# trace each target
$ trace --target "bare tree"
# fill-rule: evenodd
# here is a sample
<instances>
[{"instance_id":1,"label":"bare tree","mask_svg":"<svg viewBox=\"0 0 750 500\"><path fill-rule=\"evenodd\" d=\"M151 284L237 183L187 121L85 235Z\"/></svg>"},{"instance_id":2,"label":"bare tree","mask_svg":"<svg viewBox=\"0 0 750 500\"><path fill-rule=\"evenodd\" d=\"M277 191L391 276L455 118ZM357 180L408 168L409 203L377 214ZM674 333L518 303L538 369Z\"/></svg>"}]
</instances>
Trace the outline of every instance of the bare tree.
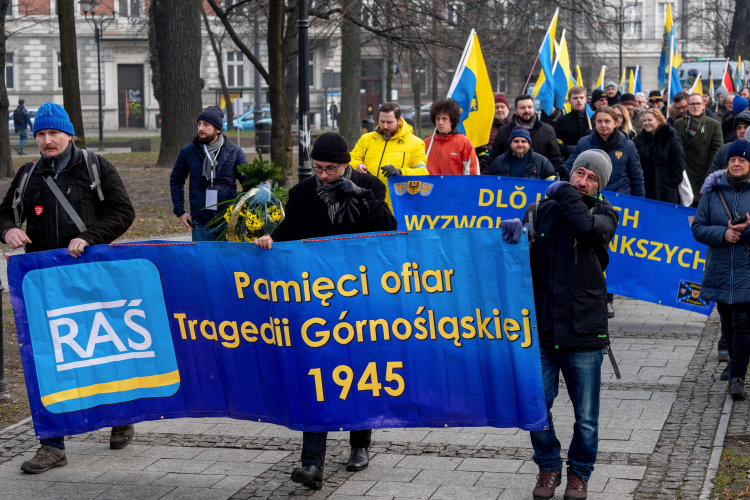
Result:
<instances>
[{"instance_id":1,"label":"bare tree","mask_svg":"<svg viewBox=\"0 0 750 500\"><path fill-rule=\"evenodd\" d=\"M726 56L734 59L741 55L750 54L750 33L747 28L750 24L750 3L746 0L735 0L735 6L733 19L726 54Z\"/></svg>"},{"instance_id":2,"label":"bare tree","mask_svg":"<svg viewBox=\"0 0 750 500\"><path fill-rule=\"evenodd\" d=\"M234 129L234 112L224 73L221 46L215 39L214 33L211 29L208 18L203 8L201 12L206 30L212 46L217 63L219 79L222 92L226 105L227 127L227 131L230 131Z\"/></svg>"},{"instance_id":3,"label":"bare tree","mask_svg":"<svg viewBox=\"0 0 750 500\"><path fill-rule=\"evenodd\" d=\"M14 176L14 171L12 165L8 120L4 119L0 121L0 177L5 178ZM5 79L0 77L0 116L7 117L9 110L9 101ZM5 66L6 44L7 37L5 34L5 17L4 14L0 20L0 34L2 34L2 43L0 43L0 60L3 66L2 71L5 76ZM4 13L8 9L9 0L0 0L0 12Z\"/></svg>"},{"instance_id":4,"label":"bare tree","mask_svg":"<svg viewBox=\"0 0 750 500\"><path fill-rule=\"evenodd\" d=\"M347 140L352 147L361 136L360 115L360 88L361 66L360 29L354 21L359 19L360 4L359 0L345 0L344 10L348 15L343 21L341 28L342 61L341 76L341 102L339 118L339 131Z\"/></svg>"},{"instance_id":5,"label":"bare tree","mask_svg":"<svg viewBox=\"0 0 750 500\"><path fill-rule=\"evenodd\" d=\"M60 50L64 108L68 114L78 138L77 144L84 149L86 145L83 121L78 69L75 18L75 0L58 0L58 13L60 37Z\"/></svg>"}]
</instances>

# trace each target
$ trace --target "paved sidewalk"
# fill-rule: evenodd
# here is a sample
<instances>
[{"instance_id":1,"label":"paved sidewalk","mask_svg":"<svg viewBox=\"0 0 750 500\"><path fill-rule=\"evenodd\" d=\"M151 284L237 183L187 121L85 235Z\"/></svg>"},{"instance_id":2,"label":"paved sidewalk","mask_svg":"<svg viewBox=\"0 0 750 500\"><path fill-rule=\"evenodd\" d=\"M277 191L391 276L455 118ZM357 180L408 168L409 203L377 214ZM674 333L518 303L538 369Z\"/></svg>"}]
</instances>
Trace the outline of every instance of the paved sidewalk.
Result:
<instances>
[{"instance_id":1,"label":"paved sidewalk","mask_svg":"<svg viewBox=\"0 0 750 500\"><path fill-rule=\"evenodd\" d=\"M108 429L67 438L69 465L37 476L24 475L19 469L22 460L32 457L37 445L30 422L0 433L0 498L82 498L275 499L304 496L316 499L517 499L530 500L537 472L528 433L516 429L478 428L423 428L375 430L369 469L355 474L344 471L349 449L348 433L330 432L324 489L315 492L299 487L288 478L292 469L300 464L301 434L275 425L215 418L144 422L136 425L135 443L120 451L108 449ZM726 384L718 381L721 368L716 361L715 346L718 336L718 319L627 299L616 299L617 317L610 322L614 351L623 379L615 380L608 358L604 362L598 463L589 485L591 500L658 499L697 499L701 493L724 400ZM553 409L555 424L565 452L572 434L573 412L562 381L560 394ZM564 487L558 489L557 499L562 499Z\"/></svg>"}]
</instances>

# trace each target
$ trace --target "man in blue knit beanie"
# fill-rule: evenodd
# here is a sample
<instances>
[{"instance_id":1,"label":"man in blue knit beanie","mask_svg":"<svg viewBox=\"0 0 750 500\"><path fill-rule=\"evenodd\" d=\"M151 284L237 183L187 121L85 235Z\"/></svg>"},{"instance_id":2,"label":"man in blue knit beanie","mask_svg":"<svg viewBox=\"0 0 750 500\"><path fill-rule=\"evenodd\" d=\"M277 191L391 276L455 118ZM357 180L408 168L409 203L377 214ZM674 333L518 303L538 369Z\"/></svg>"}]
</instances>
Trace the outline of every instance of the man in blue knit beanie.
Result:
<instances>
[{"instance_id":1,"label":"man in blue knit beanie","mask_svg":"<svg viewBox=\"0 0 750 500\"><path fill-rule=\"evenodd\" d=\"M65 110L59 105L49 102L42 105L36 114L33 131L41 156L36 160L21 167L12 182L0 206L0 240L14 249L24 246L27 253L54 249L67 248L71 258L78 258L88 245L107 244L124 234L135 218L133 207L115 167L107 159L80 149L73 143L74 129ZM60 437L41 439L41 446L34 458L22 464L21 469L27 473L36 474L67 464L64 439ZM131 442L134 431L133 424L112 428L109 446L114 449L122 448ZM25 221L25 231L21 229Z\"/></svg>"}]
</instances>

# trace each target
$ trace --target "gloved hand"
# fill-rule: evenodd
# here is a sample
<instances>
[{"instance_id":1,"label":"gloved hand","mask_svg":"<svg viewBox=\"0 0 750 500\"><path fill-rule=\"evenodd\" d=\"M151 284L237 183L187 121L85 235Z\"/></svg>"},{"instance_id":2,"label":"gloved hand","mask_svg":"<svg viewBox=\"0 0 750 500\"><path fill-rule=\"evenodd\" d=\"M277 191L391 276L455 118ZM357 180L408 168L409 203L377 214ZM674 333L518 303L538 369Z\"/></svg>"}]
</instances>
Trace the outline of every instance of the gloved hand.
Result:
<instances>
[{"instance_id":1,"label":"gloved hand","mask_svg":"<svg viewBox=\"0 0 750 500\"><path fill-rule=\"evenodd\" d=\"M547 189L545 194L549 198L553 198L558 189L563 185L568 184L570 184L568 182L564 181L555 181L550 184Z\"/></svg>"},{"instance_id":2,"label":"gloved hand","mask_svg":"<svg viewBox=\"0 0 750 500\"><path fill-rule=\"evenodd\" d=\"M402 173L401 169L399 169L391 165L386 165L380 168L382 169L383 175L387 178L388 178L395 175L402 175Z\"/></svg>"},{"instance_id":3,"label":"gloved hand","mask_svg":"<svg viewBox=\"0 0 750 500\"><path fill-rule=\"evenodd\" d=\"M500 227L502 230L502 237L506 243L517 244L520 239L521 230L524 224L519 220L512 219L514 220L502 220L500 223Z\"/></svg>"},{"instance_id":4,"label":"gloved hand","mask_svg":"<svg viewBox=\"0 0 750 500\"><path fill-rule=\"evenodd\" d=\"M347 197L339 204L339 208L334 215L337 222L341 224L345 219L348 224L354 224L356 218L360 216L360 213L356 206L359 202L355 197Z\"/></svg>"},{"instance_id":5,"label":"gloved hand","mask_svg":"<svg viewBox=\"0 0 750 500\"><path fill-rule=\"evenodd\" d=\"M350 197L353 195L358 195L361 193L362 189L350 180L342 177L340 177L331 181L327 188L329 204L341 203L345 199Z\"/></svg>"}]
</instances>

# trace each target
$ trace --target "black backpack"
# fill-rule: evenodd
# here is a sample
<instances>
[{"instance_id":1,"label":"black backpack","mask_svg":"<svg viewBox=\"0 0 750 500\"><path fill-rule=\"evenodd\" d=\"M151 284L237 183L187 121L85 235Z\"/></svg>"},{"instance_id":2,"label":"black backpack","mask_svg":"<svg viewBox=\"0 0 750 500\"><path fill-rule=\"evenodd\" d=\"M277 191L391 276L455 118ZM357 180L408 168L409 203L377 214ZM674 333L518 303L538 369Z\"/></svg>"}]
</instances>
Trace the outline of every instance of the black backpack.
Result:
<instances>
[{"instance_id":1,"label":"black backpack","mask_svg":"<svg viewBox=\"0 0 750 500\"><path fill-rule=\"evenodd\" d=\"M13 115L14 125L18 126L22 124L24 120L23 112L21 108L19 107L14 110Z\"/></svg>"}]
</instances>

